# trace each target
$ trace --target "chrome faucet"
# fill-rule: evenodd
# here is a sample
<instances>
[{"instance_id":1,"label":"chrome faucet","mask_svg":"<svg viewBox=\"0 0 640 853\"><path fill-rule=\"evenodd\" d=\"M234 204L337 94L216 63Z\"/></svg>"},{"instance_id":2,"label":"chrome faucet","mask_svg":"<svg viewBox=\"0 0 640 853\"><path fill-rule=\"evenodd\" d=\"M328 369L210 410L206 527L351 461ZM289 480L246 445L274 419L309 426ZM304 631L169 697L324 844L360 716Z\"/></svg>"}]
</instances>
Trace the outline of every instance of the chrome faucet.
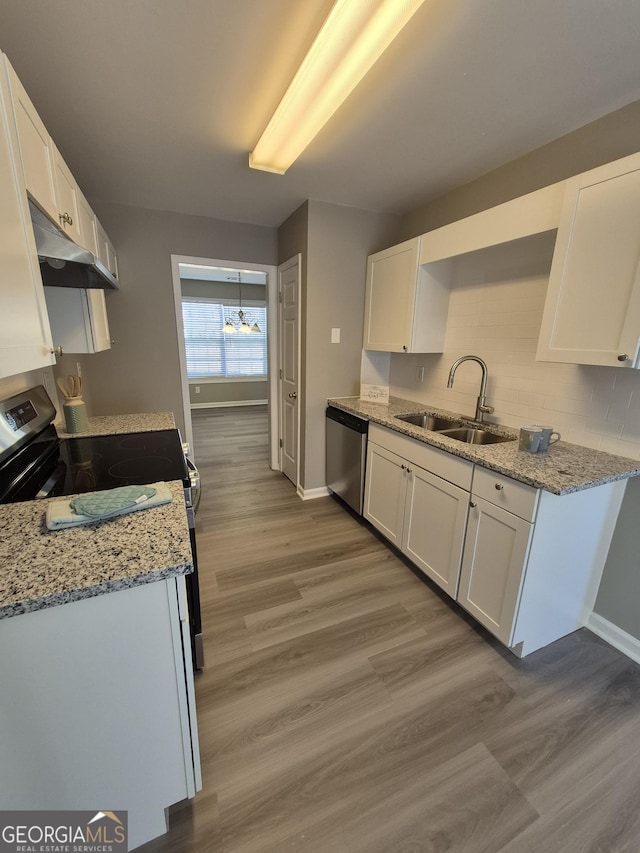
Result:
<instances>
[{"instance_id":1,"label":"chrome faucet","mask_svg":"<svg viewBox=\"0 0 640 853\"><path fill-rule=\"evenodd\" d=\"M485 401L487 376L487 367L485 362L479 357L472 355L467 355L457 359L451 367L447 384L447 388L452 388L454 380L455 373L459 365L466 361L475 361L480 365L482 372L480 391L477 401L475 419L478 422L482 422L484 413L490 414L494 412L494 407L486 405Z\"/></svg>"}]
</instances>

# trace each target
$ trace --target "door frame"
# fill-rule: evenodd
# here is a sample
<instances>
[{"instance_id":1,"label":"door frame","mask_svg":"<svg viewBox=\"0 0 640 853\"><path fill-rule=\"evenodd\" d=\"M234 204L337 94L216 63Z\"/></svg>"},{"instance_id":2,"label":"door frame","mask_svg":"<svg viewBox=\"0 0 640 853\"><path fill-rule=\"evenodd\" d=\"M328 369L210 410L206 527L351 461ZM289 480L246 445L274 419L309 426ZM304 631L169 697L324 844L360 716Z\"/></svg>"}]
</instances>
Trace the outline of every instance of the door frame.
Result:
<instances>
[{"instance_id":1,"label":"door frame","mask_svg":"<svg viewBox=\"0 0 640 853\"><path fill-rule=\"evenodd\" d=\"M268 391L268 419L270 458L270 467L279 471L279 373L278 323L279 317L278 294L278 267L270 264L259 264L251 262L176 255L171 254L171 261L176 327L178 342L182 400L186 439L193 450L193 436L182 314L182 297L179 264L186 264L217 267L224 267L229 269L258 271L266 273L267 319Z\"/></svg>"},{"instance_id":2,"label":"door frame","mask_svg":"<svg viewBox=\"0 0 640 853\"><path fill-rule=\"evenodd\" d=\"M284 399L283 394L283 343L284 339L283 328L282 298L281 281L282 273L295 265L298 271L297 294L296 298L297 306L297 367L298 399L296 425L296 480L295 485L296 491L302 498L302 490L300 480L301 463L300 454L302 389L301 374L302 355L301 350L302 331L301 326L302 265L302 253L297 253L277 267L277 325L278 341L277 348L278 352L277 377L277 408L278 418L277 441L278 463L277 470L282 471L282 448L280 443L283 437L284 429L282 416Z\"/></svg>"}]
</instances>

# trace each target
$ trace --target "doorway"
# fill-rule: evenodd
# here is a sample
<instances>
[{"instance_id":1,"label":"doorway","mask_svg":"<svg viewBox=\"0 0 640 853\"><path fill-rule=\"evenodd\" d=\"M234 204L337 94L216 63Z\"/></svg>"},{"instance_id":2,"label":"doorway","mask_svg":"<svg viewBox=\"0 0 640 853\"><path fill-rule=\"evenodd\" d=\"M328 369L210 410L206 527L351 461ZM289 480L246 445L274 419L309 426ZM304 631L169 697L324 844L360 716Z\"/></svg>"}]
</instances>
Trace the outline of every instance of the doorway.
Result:
<instances>
[{"instance_id":1,"label":"doorway","mask_svg":"<svg viewBox=\"0 0 640 853\"><path fill-rule=\"evenodd\" d=\"M218 282L233 285L238 289L240 306L234 304L235 299L226 299L229 310L224 317L239 326L238 307L252 320L250 300L242 297L243 281L246 295L249 286L261 281L266 290L266 339L268 372L266 381L269 437L269 463L271 468L280 470L279 452L278 375L278 337L277 328L278 306L278 290L277 267L273 266L244 262L171 255L172 272L180 366L182 399L186 438L192 448L194 443L191 411L192 403L189 372L193 373L193 363L188 368L183 319L183 279L198 282Z\"/></svg>"}]
</instances>

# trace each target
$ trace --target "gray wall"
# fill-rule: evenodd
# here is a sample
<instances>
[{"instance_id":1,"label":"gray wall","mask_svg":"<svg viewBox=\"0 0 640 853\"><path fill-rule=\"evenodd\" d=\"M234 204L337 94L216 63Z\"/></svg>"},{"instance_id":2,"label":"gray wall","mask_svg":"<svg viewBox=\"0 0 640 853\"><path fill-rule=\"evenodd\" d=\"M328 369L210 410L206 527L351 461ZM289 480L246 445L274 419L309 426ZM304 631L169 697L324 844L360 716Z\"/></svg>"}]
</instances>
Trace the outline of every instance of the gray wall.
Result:
<instances>
[{"instance_id":1,"label":"gray wall","mask_svg":"<svg viewBox=\"0 0 640 853\"><path fill-rule=\"evenodd\" d=\"M640 101L637 101L548 144L406 214L400 223L393 242L399 242L470 215L611 161L637 152L640 148Z\"/></svg>"},{"instance_id":2,"label":"gray wall","mask_svg":"<svg viewBox=\"0 0 640 853\"><path fill-rule=\"evenodd\" d=\"M277 229L194 216L113 205L95 205L96 212L115 245L118 255L121 289L107 294L107 308L112 336L116 343L112 349L83 359L83 371L91 402L90 413L94 415L152 411L173 411L177 422L183 428L181 387L178 346L170 255L174 254L188 256L269 264L277 263Z\"/></svg>"},{"instance_id":3,"label":"gray wall","mask_svg":"<svg viewBox=\"0 0 640 853\"><path fill-rule=\"evenodd\" d=\"M391 242L407 239L550 184L638 151L640 147L640 100L528 154L404 216ZM640 640L640 604L639 563L640 543L637 520L640 512L640 478L628 484L623 509L603 575L594 611ZM392 355L392 372L394 360L402 357Z\"/></svg>"},{"instance_id":4,"label":"gray wall","mask_svg":"<svg viewBox=\"0 0 640 853\"><path fill-rule=\"evenodd\" d=\"M359 393L359 385L367 256L385 244L396 223L395 217L349 207L310 200L282 225L279 231L279 263L300 251L303 257L302 288L302 388L301 419L303 438L301 449L301 484L306 491L326 486L325 465L325 411L327 398L333 396L351 396ZM331 328L341 328L341 344L330 344Z\"/></svg>"}]
</instances>

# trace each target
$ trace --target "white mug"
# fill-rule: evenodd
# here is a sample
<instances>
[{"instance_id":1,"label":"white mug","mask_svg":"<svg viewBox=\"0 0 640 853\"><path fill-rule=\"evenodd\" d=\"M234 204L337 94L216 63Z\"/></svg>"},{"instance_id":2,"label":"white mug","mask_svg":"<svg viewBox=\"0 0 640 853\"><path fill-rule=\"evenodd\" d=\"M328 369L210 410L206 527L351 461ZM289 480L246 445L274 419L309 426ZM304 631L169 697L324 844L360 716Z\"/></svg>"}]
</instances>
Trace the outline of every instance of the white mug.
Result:
<instances>
[{"instance_id":1,"label":"white mug","mask_svg":"<svg viewBox=\"0 0 640 853\"><path fill-rule=\"evenodd\" d=\"M529 425L520 428L519 439L519 449L533 454L538 452L543 438L543 429L536 425Z\"/></svg>"},{"instance_id":2,"label":"white mug","mask_svg":"<svg viewBox=\"0 0 640 853\"><path fill-rule=\"evenodd\" d=\"M543 452L549 449L550 445L560 440L561 436L559 432L555 431L551 426L539 424L533 424L532 426L541 429L543 434L538 448L538 452ZM553 440L552 436L556 436Z\"/></svg>"}]
</instances>

